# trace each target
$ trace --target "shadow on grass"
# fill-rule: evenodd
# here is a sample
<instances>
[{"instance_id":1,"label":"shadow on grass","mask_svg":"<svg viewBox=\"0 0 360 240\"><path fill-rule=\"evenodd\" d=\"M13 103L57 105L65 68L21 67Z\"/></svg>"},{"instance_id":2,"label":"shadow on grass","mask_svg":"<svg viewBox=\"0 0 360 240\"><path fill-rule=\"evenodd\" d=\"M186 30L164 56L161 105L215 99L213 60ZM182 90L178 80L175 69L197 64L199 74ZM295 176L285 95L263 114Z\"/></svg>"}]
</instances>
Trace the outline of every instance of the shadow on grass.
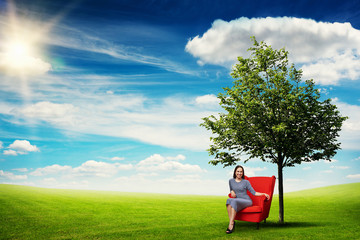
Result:
<instances>
[{"instance_id":1,"label":"shadow on grass","mask_svg":"<svg viewBox=\"0 0 360 240\"><path fill-rule=\"evenodd\" d=\"M286 222L284 223L274 222L269 221L265 223L261 222L259 226L259 230L264 229L291 229L300 228L317 227L324 226L324 224L313 222ZM252 222L236 221L236 228L241 228L244 230L256 230L257 228L257 224ZM212 229L213 228L223 228L227 227L228 222L225 222L221 224L211 224ZM210 227L210 225L207 226Z\"/></svg>"},{"instance_id":2,"label":"shadow on grass","mask_svg":"<svg viewBox=\"0 0 360 240\"><path fill-rule=\"evenodd\" d=\"M299 228L316 227L323 226L323 224L316 222L287 222L283 223L275 222L265 222L267 223L261 222L259 228L290 228ZM252 227L256 228L256 223L251 223L239 222L238 225L241 225L248 227L254 226Z\"/></svg>"},{"instance_id":3,"label":"shadow on grass","mask_svg":"<svg viewBox=\"0 0 360 240\"><path fill-rule=\"evenodd\" d=\"M261 222L260 227L264 226L268 227L272 227L289 228L308 227L315 227L320 226L323 224L312 222L287 222L283 223L273 222L269 222L265 223L262 223Z\"/></svg>"}]
</instances>

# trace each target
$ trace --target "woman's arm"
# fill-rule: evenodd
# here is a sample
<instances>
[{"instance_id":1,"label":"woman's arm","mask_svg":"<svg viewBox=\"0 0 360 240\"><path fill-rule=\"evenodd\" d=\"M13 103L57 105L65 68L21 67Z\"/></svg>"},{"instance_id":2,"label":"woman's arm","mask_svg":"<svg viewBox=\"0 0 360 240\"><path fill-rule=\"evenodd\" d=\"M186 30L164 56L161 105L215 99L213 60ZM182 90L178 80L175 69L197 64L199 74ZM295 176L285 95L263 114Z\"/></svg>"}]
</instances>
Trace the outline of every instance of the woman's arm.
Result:
<instances>
[{"instance_id":1,"label":"woman's arm","mask_svg":"<svg viewBox=\"0 0 360 240\"><path fill-rule=\"evenodd\" d=\"M229 181L230 194L232 198L236 198L236 195L234 191L232 186L232 182L230 178Z\"/></svg>"},{"instance_id":2,"label":"woman's arm","mask_svg":"<svg viewBox=\"0 0 360 240\"><path fill-rule=\"evenodd\" d=\"M256 191L255 196L265 196L267 199L268 201L270 198L271 197L267 194L265 193L261 193L257 192Z\"/></svg>"}]
</instances>

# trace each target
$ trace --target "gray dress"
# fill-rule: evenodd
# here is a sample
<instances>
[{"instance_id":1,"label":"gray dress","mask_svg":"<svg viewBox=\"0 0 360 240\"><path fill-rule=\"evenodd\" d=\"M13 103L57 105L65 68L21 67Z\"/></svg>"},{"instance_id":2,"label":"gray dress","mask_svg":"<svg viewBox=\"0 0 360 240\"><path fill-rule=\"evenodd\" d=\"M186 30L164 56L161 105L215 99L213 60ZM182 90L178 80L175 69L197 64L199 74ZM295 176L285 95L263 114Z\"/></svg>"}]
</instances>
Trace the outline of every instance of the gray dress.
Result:
<instances>
[{"instance_id":1,"label":"gray dress","mask_svg":"<svg viewBox=\"0 0 360 240\"><path fill-rule=\"evenodd\" d=\"M252 201L248 195L247 190L253 195L255 195L255 191L252 187L249 181L244 179L239 182L236 182L233 178L229 180L229 183L230 191L234 191L236 195L236 198L228 198L226 204L227 205L231 205L233 209L237 212L243 209L252 205Z\"/></svg>"}]
</instances>

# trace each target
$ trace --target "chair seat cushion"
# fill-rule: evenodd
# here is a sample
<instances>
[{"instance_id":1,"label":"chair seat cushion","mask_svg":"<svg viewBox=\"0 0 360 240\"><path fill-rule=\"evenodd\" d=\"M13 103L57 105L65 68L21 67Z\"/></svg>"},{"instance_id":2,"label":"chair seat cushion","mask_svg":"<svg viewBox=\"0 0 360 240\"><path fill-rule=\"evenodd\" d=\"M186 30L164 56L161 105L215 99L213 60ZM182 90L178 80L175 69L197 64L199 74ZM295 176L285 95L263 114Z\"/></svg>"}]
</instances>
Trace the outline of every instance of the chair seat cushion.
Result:
<instances>
[{"instance_id":1,"label":"chair seat cushion","mask_svg":"<svg viewBox=\"0 0 360 240\"><path fill-rule=\"evenodd\" d=\"M259 206L249 206L251 207L247 207L241 210L240 212L245 213L258 213L262 212L262 208Z\"/></svg>"}]
</instances>

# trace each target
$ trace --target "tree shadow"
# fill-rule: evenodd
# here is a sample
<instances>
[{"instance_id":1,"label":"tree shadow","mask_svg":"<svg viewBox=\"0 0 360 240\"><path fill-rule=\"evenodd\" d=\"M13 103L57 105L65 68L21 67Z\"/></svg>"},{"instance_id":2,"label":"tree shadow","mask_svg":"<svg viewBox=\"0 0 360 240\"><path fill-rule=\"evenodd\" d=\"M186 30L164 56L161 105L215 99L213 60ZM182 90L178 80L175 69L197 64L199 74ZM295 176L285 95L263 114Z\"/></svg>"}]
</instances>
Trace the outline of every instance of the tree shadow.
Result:
<instances>
[{"instance_id":1,"label":"tree shadow","mask_svg":"<svg viewBox=\"0 0 360 240\"><path fill-rule=\"evenodd\" d=\"M266 223L262 222L260 222L259 227L260 231L262 229L290 229L301 228L316 227L320 227L325 225L327 224L316 222L305 222L301 221L297 222L290 222L280 223L276 221L267 221ZM241 228L244 230L252 230L257 229L257 223L242 221L234 221L236 222L236 226L237 228ZM225 223L209 224L208 225L215 228L220 227L227 226L228 222L223 222Z\"/></svg>"},{"instance_id":2,"label":"tree shadow","mask_svg":"<svg viewBox=\"0 0 360 240\"><path fill-rule=\"evenodd\" d=\"M259 228L300 228L315 227L319 227L324 225L318 222L284 222L286 223L272 222L271 221L266 223L262 222L260 223ZM256 223L248 223L243 222L238 224L240 225L240 224L247 227L253 226L255 229L257 225Z\"/></svg>"},{"instance_id":3,"label":"tree shadow","mask_svg":"<svg viewBox=\"0 0 360 240\"><path fill-rule=\"evenodd\" d=\"M261 222L260 224L260 228L296 228L313 227L318 227L323 225L317 222L287 222L283 223L275 222L267 222L265 223Z\"/></svg>"}]
</instances>

